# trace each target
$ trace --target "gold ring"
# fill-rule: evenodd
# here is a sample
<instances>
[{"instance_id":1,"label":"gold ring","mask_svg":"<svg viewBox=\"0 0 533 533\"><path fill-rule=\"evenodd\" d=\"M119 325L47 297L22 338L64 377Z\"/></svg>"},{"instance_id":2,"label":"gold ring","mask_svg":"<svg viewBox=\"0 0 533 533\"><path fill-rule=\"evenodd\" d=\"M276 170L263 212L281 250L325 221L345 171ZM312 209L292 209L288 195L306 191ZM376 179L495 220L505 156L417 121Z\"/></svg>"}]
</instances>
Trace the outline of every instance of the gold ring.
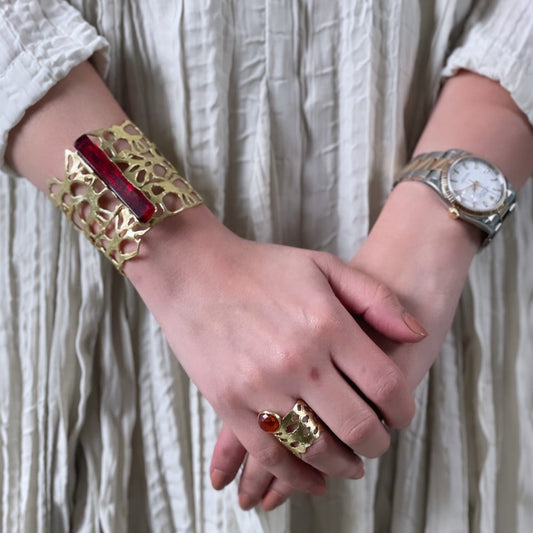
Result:
<instances>
[{"instance_id":1,"label":"gold ring","mask_svg":"<svg viewBox=\"0 0 533 533\"><path fill-rule=\"evenodd\" d=\"M262 411L258 414L258 423L260 428L264 431L272 434L286 447L299 458L319 437L324 426L312 409L302 400L298 400L290 411L283 418L276 413L268 410Z\"/></svg>"}]
</instances>

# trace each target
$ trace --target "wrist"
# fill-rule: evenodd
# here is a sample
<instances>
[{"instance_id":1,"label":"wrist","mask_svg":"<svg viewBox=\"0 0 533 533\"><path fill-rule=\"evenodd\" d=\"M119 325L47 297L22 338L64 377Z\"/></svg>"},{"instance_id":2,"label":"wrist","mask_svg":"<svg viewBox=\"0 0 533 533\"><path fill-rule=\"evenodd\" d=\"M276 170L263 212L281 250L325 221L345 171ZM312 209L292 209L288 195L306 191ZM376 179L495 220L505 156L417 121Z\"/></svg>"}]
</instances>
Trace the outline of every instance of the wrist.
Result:
<instances>
[{"instance_id":1,"label":"wrist","mask_svg":"<svg viewBox=\"0 0 533 533\"><path fill-rule=\"evenodd\" d=\"M479 248L482 238L482 231L461 220L451 218L446 207L437 194L424 184L407 182L400 184L393 190L368 238L353 260L367 269L369 274L379 273L385 282L402 297L413 303L418 299L441 298L445 306L449 299L456 300L459 296L472 260Z\"/></svg>"},{"instance_id":2,"label":"wrist","mask_svg":"<svg viewBox=\"0 0 533 533\"><path fill-rule=\"evenodd\" d=\"M482 237L481 230L459 219L450 218L447 208L437 194L423 183L406 182L398 185L391 194L365 243L350 263L387 285L399 298L403 305L420 321L429 334L427 338L417 345L418 355L415 359L409 345L385 342L382 347L400 368L413 388L419 383L434 361L450 328L471 262L479 247Z\"/></svg>"},{"instance_id":3,"label":"wrist","mask_svg":"<svg viewBox=\"0 0 533 533\"><path fill-rule=\"evenodd\" d=\"M232 241L240 239L224 226L204 204L167 218L152 228L143 236L138 255L133 259L125 263L124 272L151 310L157 315L157 309L173 298L182 300L185 292L194 285L194 280L214 275L210 270L216 268L217 260L223 250L231 246Z\"/></svg>"}]
</instances>

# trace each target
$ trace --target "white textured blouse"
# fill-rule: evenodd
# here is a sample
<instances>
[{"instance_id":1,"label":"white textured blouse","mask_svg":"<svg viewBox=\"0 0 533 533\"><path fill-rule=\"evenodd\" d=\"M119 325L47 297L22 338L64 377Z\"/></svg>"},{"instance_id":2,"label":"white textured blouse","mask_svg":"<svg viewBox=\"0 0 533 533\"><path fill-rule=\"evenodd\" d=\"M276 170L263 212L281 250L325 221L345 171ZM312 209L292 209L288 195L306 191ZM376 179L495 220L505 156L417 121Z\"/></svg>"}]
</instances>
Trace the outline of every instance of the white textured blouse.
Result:
<instances>
[{"instance_id":1,"label":"white textured blouse","mask_svg":"<svg viewBox=\"0 0 533 533\"><path fill-rule=\"evenodd\" d=\"M134 291L27 181L15 177L3 164L0 181L0 530L6 533L85 532L370 533L529 532L533 519L533 196L530 182L520 193L518 209L498 238L475 259L452 332L429 376L417 390L417 415L409 428L397 435L392 449L381 461L368 461L363 481L332 481L326 498L299 495L273 513L239 510L235 484L217 493L209 485L208 465L220 422L188 379L167 346L159 328ZM71 0L0 0L0 157L10 130L34 103L81 61L91 58L126 111L195 185L221 220L242 236L330 251L346 259L358 249L386 199L395 172L407 159L431 109L442 79L463 67L500 81L533 123L533 2L529 0Z\"/></svg>"}]
</instances>

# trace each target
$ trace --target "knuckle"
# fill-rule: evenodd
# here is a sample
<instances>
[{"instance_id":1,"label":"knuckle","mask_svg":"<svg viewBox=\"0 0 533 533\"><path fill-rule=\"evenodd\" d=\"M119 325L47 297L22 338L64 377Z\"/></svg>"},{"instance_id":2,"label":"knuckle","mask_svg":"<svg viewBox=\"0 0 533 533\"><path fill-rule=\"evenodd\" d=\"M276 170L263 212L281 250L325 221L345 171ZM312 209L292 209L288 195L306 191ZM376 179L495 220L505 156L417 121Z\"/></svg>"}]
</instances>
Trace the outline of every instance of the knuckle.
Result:
<instances>
[{"instance_id":1,"label":"knuckle","mask_svg":"<svg viewBox=\"0 0 533 533\"><path fill-rule=\"evenodd\" d=\"M305 317L305 330L309 335L309 339L319 340L322 342L337 331L339 327L338 313L339 309L333 302L325 298L320 298L310 306L311 311L306 312Z\"/></svg>"},{"instance_id":2,"label":"knuckle","mask_svg":"<svg viewBox=\"0 0 533 533\"><path fill-rule=\"evenodd\" d=\"M262 465L265 469L269 470L278 465L285 457L285 450L280 446L273 445L256 450L253 454L254 458L256 459L258 463Z\"/></svg>"},{"instance_id":3,"label":"knuckle","mask_svg":"<svg viewBox=\"0 0 533 533\"><path fill-rule=\"evenodd\" d=\"M395 303L397 299L393 292L385 283L381 282L377 282L375 286L374 299L377 302L381 304L393 302Z\"/></svg>"},{"instance_id":4,"label":"knuckle","mask_svg":"<svg viewBox=\"0 0 533 533\"><path fill-rule=\"evenodd\" d=\"M397 401L400 396L405 392L406 386L404 378L401 376L400 372L395 369L388 370L390 371L382 373L375 383L374 388L374 392L372 400L380 407L385 406Z\"/></svg>"},{"instance_id":5,"label":"knuckle","mask_svg":"<svg viewBox=\"0 0 533 533\"><path fill-rule=\"evenodd\" d=\"M317 338L308 331L300 331L298 333L277 348L275 357L271 358L268 364L271 365L272 375L277 381L286 381L288 376L297 377L307 373L307 370L312 363L316 364L323 360L324 351L319 349L318 346L322 346Z\"/></svg>"},{"instance_id":6,"label":"knuckle","mask_svg":"<svg viewBox=\"0 0 533 533\"><path fill-rule=\"evenodd\" d=\"M249 399L260 390L261 384L264 388L264 379L262 384L259 378L259 372L255 371L240 371L238 380L225 381L212 388L209 399L220 414L229 413L242 409L247 404Z\"/></svg>"},{"instance_id":7,"label":"knuckle","mask_svg":"<svg viewBox=\"0 0 533 533\"><path fill-rule=\"evenodd\" d=\"M217 444L217 450L218 454L216 458L217 458L217 465L222 468L231 463L232 458L235 456L235 447L233 442L229 442L225 440L221 441L220 438Z\"/></svg>"},{"instance_id":8,"label":"knuckle","mask_svg":"<svg viewBox=\"0 0 533 533\"><path fill-rule=\"evenodd\" d=\"M318 341L323 342L334 334L338 327L338 325L335 319L335 312L331 309L319 314L316 313L310 320L309 327L312 337Z\"/></svg>"},{"instance_id":9,"label":"knuckle","mask_svg":"<svg viewBox=\"0 0 533 533\"><path fill-rule=\"evenodd\" d=\"M293 375L301 371L302 367L305 363L305 357L303 347L292 346L286 345L278 350L278 355L273 373L278 379Z\"/></svg>"},{"instance_id":10,"label":"knuckle","mask_svg":"<svg viewBox=\"0 0 533 533\"><path fill-rule=\"evenodd\" d=\"M387 371L381 373L379 377L375 380L369 397L384 416L389 427L397 429L400 429L409 425L415 414L415 406L413 396L404 377L398 369L392 367Z\"/></svg>"},{"instance_id":11,"label":"knuckle","mask_svg":"<svg viewBox=\"0 0 533 533\"><path fill-rule=\"evenodd\" d=\"M212 404L216 407L221 407L226 406L227 408L231 408L235 407L241 403L241 395L235 386L231 385L218 388L212 391L210 400Z\"/></svg>"},{"instance_id":12,"label":"knuckle","mask_svg":"<svg viewBox=\"0 0 533 533\"><path fill-rule=\"evenodd\" d=\"M377 432L377 425L380 424L376 417L371 413L369 413L365 416L357 420L350 418L344 425L341 438L350 448L356 450L369 441L373 439Z\"/></svg>"}]
</instances>

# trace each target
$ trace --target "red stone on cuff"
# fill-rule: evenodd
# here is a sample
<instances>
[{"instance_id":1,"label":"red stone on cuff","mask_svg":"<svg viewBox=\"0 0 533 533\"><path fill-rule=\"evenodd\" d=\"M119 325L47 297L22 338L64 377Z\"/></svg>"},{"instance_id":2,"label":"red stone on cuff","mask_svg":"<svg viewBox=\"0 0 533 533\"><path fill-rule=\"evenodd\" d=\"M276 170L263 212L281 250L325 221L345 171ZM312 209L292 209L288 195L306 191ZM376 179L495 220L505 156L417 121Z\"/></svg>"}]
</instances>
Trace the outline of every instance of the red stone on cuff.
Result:
<instances>
[{"instance_id":1,"label":"red stone on cuff","mask_svg":"<svg viewBox=\"0 0 533 533\"><path fill-rule=\"evenodd\" d=\"M100 147L93 143L87 135L82 135L75 141L74 146L82 158L102 181L106 184L131 211L140 222L145 223L149 221L155 212L155 207L144 195L140 190L134 187L115 164Z\"/></svg>"}]
</instances>

